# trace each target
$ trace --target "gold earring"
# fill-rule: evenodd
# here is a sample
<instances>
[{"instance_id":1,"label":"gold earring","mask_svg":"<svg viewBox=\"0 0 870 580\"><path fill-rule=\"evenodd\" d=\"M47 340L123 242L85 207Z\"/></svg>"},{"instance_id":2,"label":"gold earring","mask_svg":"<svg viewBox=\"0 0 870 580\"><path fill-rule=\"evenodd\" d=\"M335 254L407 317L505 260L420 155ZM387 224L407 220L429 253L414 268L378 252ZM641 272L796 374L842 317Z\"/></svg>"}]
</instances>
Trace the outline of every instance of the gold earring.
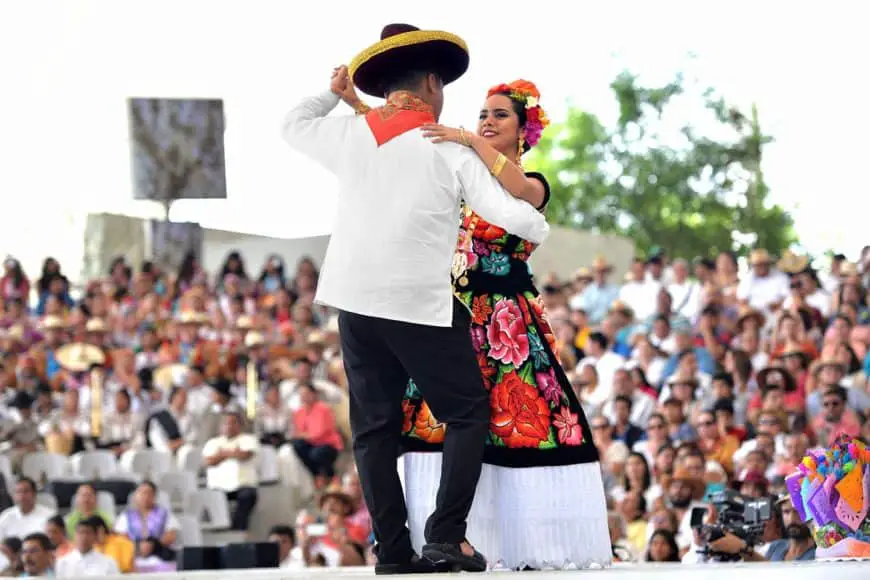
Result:
<instances>
[{"instance_id":1,"label":"gold earring","mask_svg":"<svg viewBox=\"0 0 870 580\"><path fill-rule=\"evenodd\" d=\"M518 142L517 158L517 162L518 166L520 164L524 146L524 137L520 136Z\"/></svg>"}]
</instances>

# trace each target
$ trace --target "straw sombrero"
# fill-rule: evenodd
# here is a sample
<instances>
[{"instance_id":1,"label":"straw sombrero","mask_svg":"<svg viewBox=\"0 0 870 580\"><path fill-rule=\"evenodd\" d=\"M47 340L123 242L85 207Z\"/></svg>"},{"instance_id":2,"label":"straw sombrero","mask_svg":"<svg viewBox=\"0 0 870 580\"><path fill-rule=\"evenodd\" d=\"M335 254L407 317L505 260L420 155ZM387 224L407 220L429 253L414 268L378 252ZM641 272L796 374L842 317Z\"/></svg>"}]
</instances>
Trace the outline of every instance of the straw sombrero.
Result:
<instances>
[{"instance_id":1,"label":"straw sombrero","mask_svg":"<svg viewBox=\"0 0 870 580\"><path fill-rule=\"evenodd\" d=\"M808 256L801 256L796 254L790 250L786 250L778 262L777 267L779 270L788 274L798 274L806 270L809 265L810 261Z\"/></svg>"},{"instance_id":2,"label":"straw sombrero","mask_svg":"<svg viewBox=\"0 0 870 580\"><path fill-rule=\"evenodd\" d=\"M438 74L445 85L455 81L465 73L469 65L469 56L467 44L459 37L447 32L422 30L407 24L389 24L383 28L380 41L370 46L358 54L350 63L348 69L353 84L361 91L371 96L384 98L388 83L404 73L413 70L429 70Z\"/></svg>"},{"instance_id":3,"label":"straw sombrero","mask_svg":"<svg viewBox=\"0 0 870 580\"><path fill-rule=\"evenodd\" d=\"M208 316L203 313L194 311L186 310L176 317L176 323L182 325L205 325L208 321Z\"/></svg>"},{"instance_id":4,"label":"straw sombrero","mask_svg":"<svg viewBox=\"0 0 870 580\"><path fill-rule=\"evenodd\" d=\"M100 318L92 318L87 321L85 328L85 331L89 333L108 333L109 330L104 320Z\"/></svg>"},{"instance_id":5,"label":"straw sombrero","mask_svg":"<svg viewBox=\"0 0 870 580\"><path fill-rule=\"evenodd\" d=\"M72 343L59 348L55 354L55 358L62 367L73 372L83 372L88 370L95 365L101 365L105 363L105 356L101 349L93 345L82 343Z\"/></svg>"},{"instance_id":6,"label":"straw sombrero","mask_svg":"<svg viewBox=\"0 0 870 580\"><path fill-rule=\"evenodd\" d=\"M66 327L64 320L58 316L54 315L46 315L41 323L41 328L44 330L53 330L62 329Z\"/></svg>"},{"instance_id":7,"label":"straw sombrero","mask_svg":"<svg viewBox=\"0 0 870 580\"><path fill-rule=\"evenodd\" d=\"M176 363L159 366L153 373L153 384L159 388L165 390L171 389L175 384L182 384L189 367L183 364Z\"/></svg>"}]
</instances>

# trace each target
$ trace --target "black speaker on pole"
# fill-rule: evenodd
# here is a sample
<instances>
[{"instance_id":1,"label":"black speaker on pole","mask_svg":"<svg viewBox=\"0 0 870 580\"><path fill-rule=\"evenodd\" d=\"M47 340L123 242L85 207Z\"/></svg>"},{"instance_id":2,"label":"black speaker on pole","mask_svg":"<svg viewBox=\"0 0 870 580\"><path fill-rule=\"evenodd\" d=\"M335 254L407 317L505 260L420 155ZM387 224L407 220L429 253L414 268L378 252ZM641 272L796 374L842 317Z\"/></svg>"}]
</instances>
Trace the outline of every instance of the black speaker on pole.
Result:
<instances>
[{"instance_id":1,"label":"black speaker on pole","mask_svg":"<svg viewBox=\"0 0 870 580\"><path fill-rule=\"evenodd\" d=\"M177 554L177 571L218 570L222 569L223 561L221 548L214 546L198 546L194 547L185 547Z\"/></svg>"},{"instance_id":2,"label":"black speaker on pole","mask_svg":"<svg viewBox=\"0 0 870 580\"><path fill-rule=\"evenodd\" d=\"M246 543L231 543L222 548L223 569L277 568L280 564L278 544L273 542L261 542L257 543L250 542Z\"/></svg>"}]
</instances>

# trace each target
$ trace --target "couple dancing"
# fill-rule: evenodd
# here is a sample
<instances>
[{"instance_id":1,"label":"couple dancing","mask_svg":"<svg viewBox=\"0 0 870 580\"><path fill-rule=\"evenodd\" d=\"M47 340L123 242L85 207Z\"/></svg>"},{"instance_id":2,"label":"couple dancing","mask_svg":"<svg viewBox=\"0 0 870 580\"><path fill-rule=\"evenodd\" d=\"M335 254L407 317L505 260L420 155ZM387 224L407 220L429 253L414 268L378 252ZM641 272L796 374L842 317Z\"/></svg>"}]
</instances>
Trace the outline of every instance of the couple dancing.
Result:
<instances>
[{"instance_id":1,"label":"couple dancing","mask_svg":"<svg viewBox=\"0 0 870 580\"><path fill-rule=\"evenodd\" d=\"M525 260L547 236L548 226L541 212L549 199L548 182L539 174L522 172L519 157L537 143L546 122L535 86L524 80L490 89L475 133L436 125L443 106L443 86L458 79L469 67L467 45L455 35L397 24L385 27L379 41L333 72L330 90L302 102L287 115L283 137L295 149L316 160L341 180L336 220L320 277L317 302L338 308L344 363L349 383L354 454L376 538L377 574L487 569L487 561L512 568L607 565L611 552L598 456L585 417L554 352L554 339ZM357 97L354 86L366 94L387 99L385 105L371 110ZM357 114L326 117L343 99ZM404 491L397 467L399 455L404 457Z\"/></svg>"}]
</instances>

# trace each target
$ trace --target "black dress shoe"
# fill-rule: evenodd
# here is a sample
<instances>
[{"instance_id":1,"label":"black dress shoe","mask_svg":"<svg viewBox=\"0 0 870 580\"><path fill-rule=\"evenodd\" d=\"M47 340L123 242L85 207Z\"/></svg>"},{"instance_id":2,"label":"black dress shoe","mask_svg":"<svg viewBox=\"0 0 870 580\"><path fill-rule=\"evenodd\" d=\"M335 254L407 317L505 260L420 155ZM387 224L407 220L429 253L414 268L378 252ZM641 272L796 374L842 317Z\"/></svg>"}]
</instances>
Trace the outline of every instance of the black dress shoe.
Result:
<instances>
[{"instance_id":1,"label":"black dress shoe","mask_svg":"<svg viewBox=\"0 0 870 580\"><path fill-rule=\"evenodd\" d=\"M409 561L401 563L377 563L375 566L375 575L403 574L414 574L437 573L449 572L453 571L453 567L449 564L444 562L436 563L426 558L421 558L415 555Z\"/></svg>"},{"instance_id":2,"label":"black dress shoe","mask_svg":"<svg viewBox=\"0 0 870 580\"><path fill-rule=\"evenodd\" d=\"M475 549L473 556L468 556L463 553L459 544L441 544L431 543L424 546L422 552L422 557L437 563L445 563L451 565L454 571L479 572L484 572L487 568L487 562L485 557Z\"/></svg>"}]
</instances>

